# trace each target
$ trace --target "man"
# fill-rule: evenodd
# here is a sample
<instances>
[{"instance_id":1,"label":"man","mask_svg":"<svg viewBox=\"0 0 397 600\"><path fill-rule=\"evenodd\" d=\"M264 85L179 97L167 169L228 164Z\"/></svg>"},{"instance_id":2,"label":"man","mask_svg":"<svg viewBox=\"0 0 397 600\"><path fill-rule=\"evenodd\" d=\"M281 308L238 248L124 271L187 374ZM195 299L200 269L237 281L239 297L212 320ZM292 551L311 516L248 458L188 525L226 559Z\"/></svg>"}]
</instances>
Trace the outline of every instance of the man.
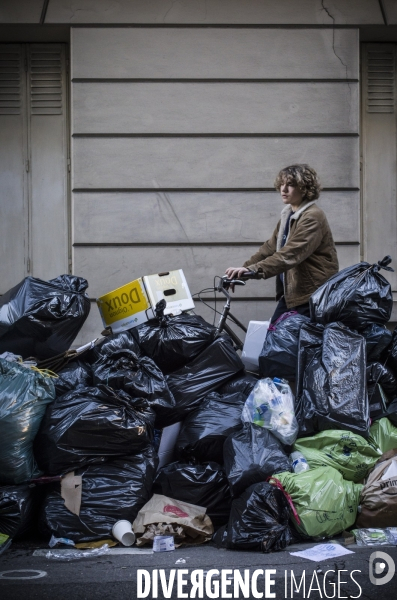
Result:
<instances>
[{"instance_id":1,"label":"man","mask_svg":"<svg viewBox=\"0 0 397 600\"><path fill-rule=\"evenodd\" d=\"M290 310L295 310L299 313L310 316L309 305L309 298L320 286L339 270L337 255L331 231L324 212L314 202L319 196L321 188L315 170L305 164L296 164L282 169L275 180L275 187L280 193L285 207L282 211L280 220L270 239L261 246L256 254L246 261L242 267L228 267L225 272L229 278L239 278L249 271L254 271L259 277L267 279L276 275L276 297L278 304L272 319L273 323L282 314Z\"/></svg>"}]
</instances>

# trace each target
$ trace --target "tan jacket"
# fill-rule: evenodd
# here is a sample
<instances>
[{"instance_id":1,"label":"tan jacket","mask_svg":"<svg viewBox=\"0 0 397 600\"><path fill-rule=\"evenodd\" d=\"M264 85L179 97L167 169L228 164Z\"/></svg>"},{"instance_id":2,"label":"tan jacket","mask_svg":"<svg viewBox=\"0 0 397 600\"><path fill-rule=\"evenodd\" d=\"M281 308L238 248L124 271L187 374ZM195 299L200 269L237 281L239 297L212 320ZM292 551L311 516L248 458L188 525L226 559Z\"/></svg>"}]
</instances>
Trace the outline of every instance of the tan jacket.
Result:
<instances>
[{"instance_id":1,"label":"tan jacket","mask_svg":"<svg viewBox=\"0 0 397 600\"><path fill-rule=\"evenodd\" d=\"M310 297L322 284L339 270L337 255L331 231L324 212L313 202L305 202L291 217L289 225L289 232L285 246L281 248L281 244L285 226L288 216L292 209L289 204L281 211L281 218L271 238L260 247L257 253L242 265L260 274L266 279L284 273L284 290L281 280L277 276L276 285L276 300L284 294L287 307L291 308L308 302Z\"/></svg>"}]
</instances>

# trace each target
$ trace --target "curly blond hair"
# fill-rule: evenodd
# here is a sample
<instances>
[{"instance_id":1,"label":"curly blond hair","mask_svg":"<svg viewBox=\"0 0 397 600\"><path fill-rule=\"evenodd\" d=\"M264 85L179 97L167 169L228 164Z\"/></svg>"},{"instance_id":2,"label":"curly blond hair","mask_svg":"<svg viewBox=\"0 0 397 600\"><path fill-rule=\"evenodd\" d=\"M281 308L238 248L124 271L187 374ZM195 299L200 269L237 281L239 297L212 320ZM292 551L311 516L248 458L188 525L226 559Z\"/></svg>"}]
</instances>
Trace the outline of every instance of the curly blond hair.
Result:
<instances>
[{"instance_id":1,"label":"curly blond hair","mask_svg":"<svg viewBox=\"0 0 397 600\"><path fill-rule=\"evenodd\" d=\"M287 183L298 188L302 194L303 200L313 201L319 198L321 187L316 171L307 164L295 164L282 169L277 176L275 180L274 185L277 191L280 191L282 184Z\"/></svg>"}]
</instances>

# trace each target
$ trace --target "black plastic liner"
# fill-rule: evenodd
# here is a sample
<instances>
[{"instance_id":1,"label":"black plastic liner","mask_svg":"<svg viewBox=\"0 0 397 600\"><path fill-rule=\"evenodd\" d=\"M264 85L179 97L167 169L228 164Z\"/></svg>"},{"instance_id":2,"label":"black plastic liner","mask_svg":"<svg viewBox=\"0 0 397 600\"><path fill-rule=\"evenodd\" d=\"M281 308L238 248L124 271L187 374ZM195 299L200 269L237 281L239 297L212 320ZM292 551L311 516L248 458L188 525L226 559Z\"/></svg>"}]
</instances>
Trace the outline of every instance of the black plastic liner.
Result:
<instances>
[{"instance_id":1,"label":"black plastic liner","mask_svg":"<svg viewBox=\"0 0 397 600\"><path fill-rule=\"evenodd\" d=\"M230 435L224 443L224 467L233 497L237 497L250 486L264 481L273 474L291 470L291 462L279 440L275 438L269 430L247 422L243 429Z\"/></svg>"},{"instance_id":2,"label":"black plastic liner","mask_svg":"<svg viewBox=\"0 0 397 600\"><path fill-rule=\"evenodd\" d=\"M163 418L162 428L182 420L203 401L208 394L214 391L238 373L244 369L244 365L234 348L231 339L227 336L221 336L186 366L167 377L168 385L176 401L176 406Z\"/></svg>"},{"instance_id":3,"label":"black plastic liner","mask_svg":"<svg viewBox=\"0 0 397 600\"><path fill-rule=\"evenodd\" d=\"M161 316L141 325L134 330L134 335L137 336L139 345L144 353L150 357L163 372L169 374L185 366L213 342L216 331L215 327L206 322L203 318L197 315L182 314L177 316Z\"/></svg>"},{"instance_id":4,"label":"black plastic liner","mask_svg":"<svg viewBox=\"0 0 397 600\"><path fill-rule=\"evenodd\" d=\"M238 550L254 550L266 553L285 549L294 539L289 526L289 516L290 512L288 502L282 491L266 482L262 482L251 486L238 498L233 500L228 525L218 530L213 539L218 546Z\"/></svg>"},{"instance_id":5,"label":"black plastic liner","mask_svg":"<svg viewBox=\"0 0 397 600\"><path fill-rule=\"evenodd\" d=\"M387 416L391 422L391 423L397 427L397 398L391 402L387 408L386 414L383 416Z\"/></svg>"},{"instance_id":6,"label":"black plastic liner","mask_svg":"<svg viewBox=\"0 0 397 600\"><path fill-rule=\"evenodd\" d=\"M393 425L397 427L397 398L395 398L387 407L386 409L381 412L383 413L378 414L374 420L379 420L380 418L387 417Z\"/></svg>"},{"instance_id":7,"label":"black plastic liner","mask_svg":"<svg viewBox=\"0 0 397 600\"><path fill-rule=\"evenodd\" d=\"M392 332L387 329L385 325L371 324L362 331L361 333L366 340L367 361L379 361L382 355L387 349L390 346L392 338Z\"/></svg>"},{"instance_id":8,"label":"black plastic liner","mask_svg":"<svg viewBox=\"0 0 397 600\"><path fill-rule=\"evenodd\" d=\"M61 396L69 391L77 389L79 387L88 387L92 386L92 374L90 365L79 359L80 360L75 360L67 364L68 365L58 372L58 378L54 380L55 392L57 397Z\"/></svg>"},{"instance_id":9,"label":"black plastic liner","mask_svg":"<svg viewBox=\"0 0 397 600\"><path fill-rule=\"evenodd\" d=\"M297 391L296 398L296 415L299 425L299 437L311 435L319 431L330 429L348 430L368 438L369 429L369 407L366 384L366 360L365 341L363 337L340 323L331 323L322 330L322 326L311 324L303 325L300 336Z\"/></svg>"},{"instance_id":10,"label":"black plastic liner","mask_svg":"<svg viewBox=\"0 0 397 600\"><path fill-rule=\"evenodd\" d=\"M390 345L384 354L382 358L386 361L386 365L391 368L397 378L397 326L393 332L391 341Z\"/></svg>"},{"instance_id":11,"label":"black plastic liner","mask_svg":"<svg viewBox=\"0 0 397 600\"><path fill-rule=\"evenodd\" d=\"M262 377L272 377L283 378L289 380L294 380L296 376L298 349L299 333L303 324L310 322L309 318L294 311L290 311L280 316L274 323L270 325L266 336L263 348L259 357L259 370Z\"/></svg>"},{"instance_id":12,"label":"black plastic liner","mask_svg":"<svg viewBox=\"0 0 397 600\"><path fill-rule=\"evenodd\" d=\"M223 446L226 439L230 434L242 428L241 414L245 403L245 396L240 393L229 395L221 395L213 391L204 401L199 408L193 411L186 417L176 443L176 451L178 456L183 459L194 460L198 462L214 461L223 464Z\"/></svg>"},{"instance_id":13,"label":"black plastic liner","mask_svg":"<svg viewBox=\"0 0 397 600\"><path fill-rule=\"evenodd\" d=\"M115 391L108 386L100 385L94 388L80 388L61 397L49 406L34 444L35 456L40 467L47 475L58 475L82 466L125 455L133 455L141 452L153 440L154 413L145 399L131 397L123 391Z\"/></svg>"},{"instance_id":14,"label":"black plastic liner","mask_svg":"<svg viewBox=\"0 0 397 600\"><path fill-rule=\"evenodd\" d=\"M342 270L332 277L313 294L310 299L310 313L313 321L323 324L339 321L354 329L361 331L373 324L384 324L389 321L391 315L393 300L390 283L378 272L382 269L393 271L389 266L392 257L387 256L381 261L371 265L365 261Z\"/></svg>"},{"instance_id":15,"label":"black plastic liner","mask_svg":"<svg viewBox=\"0 0 397 600\"><path fill-rule=\"evenodd\" d=\"M59 484L48 494L42 508L39 523L39 529L43 536L50 537L52 533L57 537L65 537L77 543L112 538L112 526L119 520L124 519L133 522L139 511L150 498L158 461L153 449L149 447L144 453L131 457L120 458L100 465L91 465L85 468L75 471L75 475L82 475L82 499L79 517L65 507Z\"/></svg>"},{"instance_id":16,"label":"black plastic liner","mask_svg":"<svg viewBox=\"0 0 397 600\"><path fill-rule=\"evenodd\" d=\"M368 394L370 414L371 421L375 420L384 416L387 410L389 399L379 384L375 384L368 387Z\"/></svg>"},{"instance_id":17,"label":"black plastic liner","mask_svg":"<svg viewBox=\"0 0 397 600\"><path fill-rule=\"evenodd\" d=\"M230 380L219 388L217 392L223 395L237 393L241 393L247 398L255 386L259 378L247 373L243 375L239 375Z\"/></svg>"},{"instance_id":18,"label":"black plastic liner","mask_svg":"<svg viewBox=\"0 0 397 600\"><path fill-rule=\"evenodd\" d=\"M198 465L180 462L174 462L164 467L158 472L153 489L153 493L161 494L178 500L205 507L208 515L211 519L215 528L222 526L228 522L231 506L231 498L227 478L221 466L214 462Z\"/></svg>"},{"instance_id":19,"label":"black plastic liner","mask_svg":"<svg viewBox=\"0 0 397 600\"><path fill-rule=\"evenodd\" d=\"M25 358L33 356L42 360L58 355L68 350L88 316L90 309L90 301L85 292L89 283L83 278L69 275L62 275L47 282L31 277L26 277L23 281L0 297L0 354L7 351L12 352Z\"/></svg>"},{"instance_id":20,"label":"black plastic liner","mask_svg":"<svg viewBox=\"0 0 397 600\"><path fill-rule=\"evenodd\" d=\"M102 384L107 385L116 390L123 390L133 397L145 398L151 407L155 410L157 419L156 426L161 427L161 417L175 406L175 401L170 391L165 378L161 371L149 357L138 355L130 350L125 349L112 351L108 350L107 354L92 365L93 379L94 385Z\"/></svg>"},{"instance_id":21,"label":"black plastic liner","mask_svg":"<svg viewBox=\"0 0 397 600\"><path fill-rule=\"evenodd\" d=\"M392 399L397 396L397 381L392 371L386 366L378 362L368 363L366 371L368 391L368 395L370 395L374 386L379 383L388 397Z\"/></svg>"},{"instance_id":22,"label":"black plastic liner","mask_svg":"<svg viewBox=\"0 0 397 600\"><path fill-rule=\"evenodd\" d=\"M8 535L12 539L21 538L32 530L36 524L36 517L38 509L38 496L37 489L26 484L15 486L8 486L0 487L0 533Z\"/></svg>"},{"instance_id":23,"label":"black plastic liner","mask_svg":"<svg viewBox=\"0 0 397 600\"><path fill-rule=\"evenodd\" d=\"M107 336L91 349L84 354L84 360L91 363L94 363L104 356L111 356L116 352L122 350L129 350L140 356L141 351L137 342L131 331L125 331Z\"/></svg>"}]
</instances>

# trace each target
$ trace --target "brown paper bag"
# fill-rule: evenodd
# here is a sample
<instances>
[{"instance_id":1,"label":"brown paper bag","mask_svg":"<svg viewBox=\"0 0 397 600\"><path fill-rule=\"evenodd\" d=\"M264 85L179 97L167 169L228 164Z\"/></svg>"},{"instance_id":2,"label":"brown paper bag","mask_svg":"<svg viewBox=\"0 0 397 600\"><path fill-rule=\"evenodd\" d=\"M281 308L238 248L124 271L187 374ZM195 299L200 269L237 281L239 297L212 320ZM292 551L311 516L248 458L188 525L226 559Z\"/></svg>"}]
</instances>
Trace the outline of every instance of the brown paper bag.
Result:
<instances>
[{"instance_id":1,"label":"brown paper bag","mask_svg":"<svg viewBox=\"0 0 397 600\"><path fill-rule=\"evenodd\" d=\"M214 530L211 520L206 513L206 508L201 507L177 500L158 494L154 494L147 504L140 510L133 524L133 530L137 538L137 546L141 546L153 542L153 538L157 535L169 535L174 537L175 546L190 544L200 544L210 540Z\"/></svg>"},{"instance_id":2,"label":"brown paper bag","mask_svg":"<svg viewBox=\"0 0 397 600\"><path fill-rule=\"evenodd\" d=\"M397 525L397 475L392 474L396 472L397 462L397 449L387 452L378 460L368 477L362 491L360 500L361 512L356 522L356 526L362 528L369 528L376 527L383 528ZM387 476L389 471L392 476Z\"/></svg>"}]
</instances>

